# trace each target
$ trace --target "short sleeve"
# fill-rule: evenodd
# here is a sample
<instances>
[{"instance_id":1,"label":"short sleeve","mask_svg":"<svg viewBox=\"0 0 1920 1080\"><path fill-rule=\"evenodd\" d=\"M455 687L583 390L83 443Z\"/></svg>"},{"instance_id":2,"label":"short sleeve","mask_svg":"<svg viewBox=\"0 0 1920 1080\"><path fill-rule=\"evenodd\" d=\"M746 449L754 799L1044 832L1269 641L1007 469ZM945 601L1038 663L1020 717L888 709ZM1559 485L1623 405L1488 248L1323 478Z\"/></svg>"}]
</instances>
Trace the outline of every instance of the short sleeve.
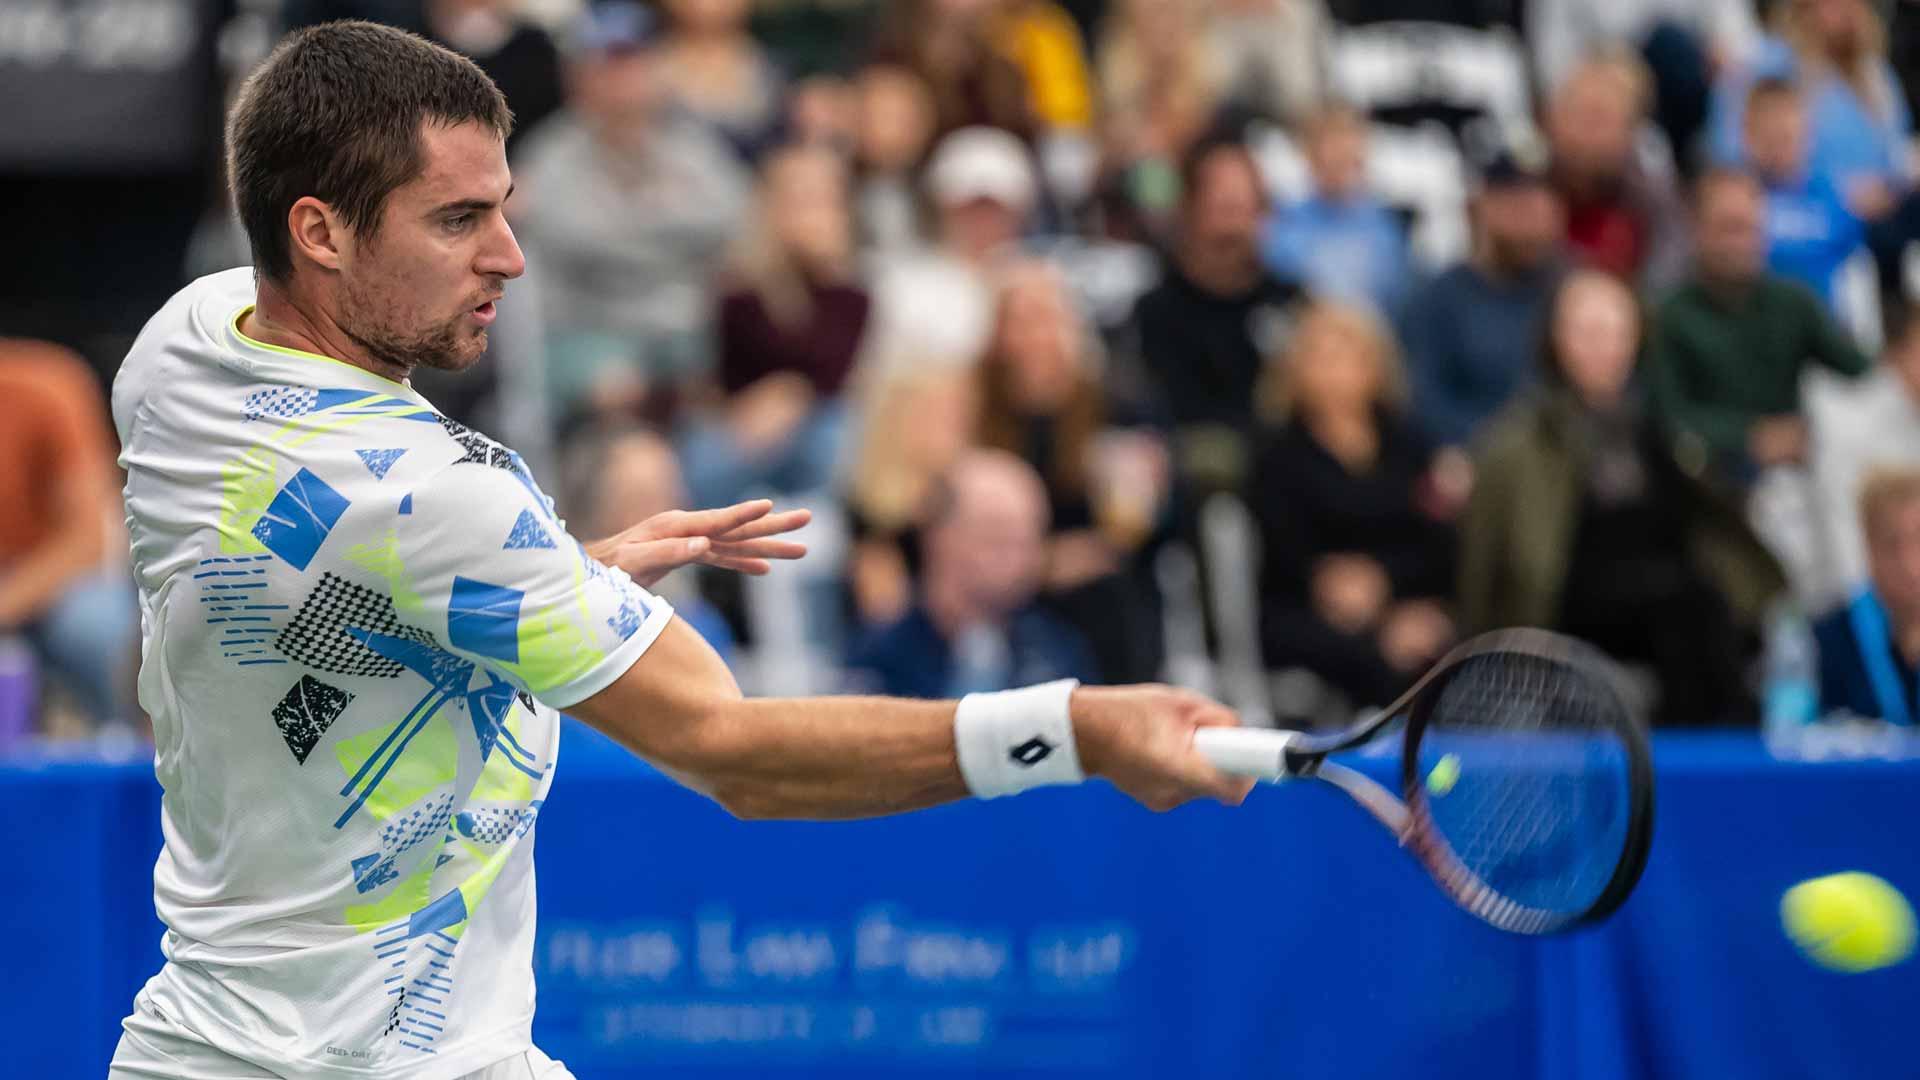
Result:
<instances>
[{"instance_id":1,"label":"short sleeve","mask_svg":"<svg viewBox=\"0 0 1920 1080\"><path fill-rule=\"evenodd\" d=\"M525 468L463 462L449 465L414 487L402 502L395 530L399 574L393 575L395 608L402 619L442 648L489 669L548 705L562 709L593 695L616 680L645 652L674 614L669 604L634 583L625 572L596 561L568 534Z\"/></svg>"}]
</instances>

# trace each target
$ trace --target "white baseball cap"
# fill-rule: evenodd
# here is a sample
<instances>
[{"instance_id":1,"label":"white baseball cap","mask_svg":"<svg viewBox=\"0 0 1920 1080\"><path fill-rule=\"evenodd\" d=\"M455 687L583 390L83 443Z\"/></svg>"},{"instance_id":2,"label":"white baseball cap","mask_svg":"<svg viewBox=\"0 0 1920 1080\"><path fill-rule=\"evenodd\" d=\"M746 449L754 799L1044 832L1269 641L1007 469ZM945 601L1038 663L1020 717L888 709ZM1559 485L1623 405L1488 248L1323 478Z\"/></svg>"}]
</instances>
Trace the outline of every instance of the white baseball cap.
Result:
<instances>
[{"instance_id":1,"label":"white baseball cap","mask_svg":"<svg viewBox=\"0 0 1920 1080\"><path fill-rule=\"evenodd\" d=\"M1036 186L1032 163L1025 144L1012 133L995 127L975 126L956 130L940 141L932 156L926 175L927 192L936 203L951 204L987 199L1024 213L1035 202Z\"/></svg>"}]
</instances>

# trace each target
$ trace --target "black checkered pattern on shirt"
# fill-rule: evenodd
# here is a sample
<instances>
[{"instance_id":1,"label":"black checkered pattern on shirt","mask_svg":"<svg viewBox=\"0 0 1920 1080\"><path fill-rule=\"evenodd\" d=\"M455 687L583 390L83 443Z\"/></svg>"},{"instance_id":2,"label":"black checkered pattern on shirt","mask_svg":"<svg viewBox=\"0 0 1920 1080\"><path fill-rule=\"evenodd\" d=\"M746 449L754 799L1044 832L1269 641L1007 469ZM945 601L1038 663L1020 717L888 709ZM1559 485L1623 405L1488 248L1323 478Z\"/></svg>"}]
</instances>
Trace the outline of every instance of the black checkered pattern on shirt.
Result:
<instances>
[{"instance_id":1,"label":"black checkered pattern on shirt","mask_svg":"<svg viewBox=\"0 0 1920 1080\"><path fill-rule=\"evenodd\" d=\"M275 641L276 648L291 659L314 669L337 674L390 678L399 676L405 669L400 663L381 656L347 634L347 627L433 644L427 634L400 623L389 598L326 572L303 602L297 614Z\"/></svg>"}]
</instances>

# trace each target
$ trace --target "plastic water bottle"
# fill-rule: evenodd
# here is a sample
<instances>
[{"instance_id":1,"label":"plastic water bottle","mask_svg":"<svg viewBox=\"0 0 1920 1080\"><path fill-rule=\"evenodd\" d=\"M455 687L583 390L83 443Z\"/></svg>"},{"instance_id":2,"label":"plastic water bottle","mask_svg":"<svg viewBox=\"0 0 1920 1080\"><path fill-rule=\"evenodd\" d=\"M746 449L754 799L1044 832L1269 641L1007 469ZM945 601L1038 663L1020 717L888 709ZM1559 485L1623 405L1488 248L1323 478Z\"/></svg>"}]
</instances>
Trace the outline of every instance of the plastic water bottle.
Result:
<instances>
[{"instance_id":1,"label":"plastic water bottle","mask_svg":"<svg viewBox=\"0 0 1920 1080\"><path fill-rule=\"evenodd\" d=\"M1808 619L1791 604L1783 603L1774 611L1767 624L1762 712L1763 731L1769 743L1775 745L1796 740L1819 716L1817 648Z\"/></svg>"}]
</instances>

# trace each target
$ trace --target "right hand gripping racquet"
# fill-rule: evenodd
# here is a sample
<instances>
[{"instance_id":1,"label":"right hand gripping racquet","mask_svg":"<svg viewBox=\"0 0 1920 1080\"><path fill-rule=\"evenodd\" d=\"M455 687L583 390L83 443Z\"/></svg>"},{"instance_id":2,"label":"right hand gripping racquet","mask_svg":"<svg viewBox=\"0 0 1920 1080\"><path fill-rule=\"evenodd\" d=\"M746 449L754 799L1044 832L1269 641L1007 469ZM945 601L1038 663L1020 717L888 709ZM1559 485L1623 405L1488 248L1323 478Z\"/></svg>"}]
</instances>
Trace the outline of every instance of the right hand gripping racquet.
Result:
<instances>
[{"instance_id":1,"label":"right hand gripping racquet","mask_svg":"<svg viewBox=\"0 0 1920 1080\"><path fill-rule=\"evenodd\" d=\"M1387 827L1457 905L1498 928L1521 934L1548 934L1599 921L1621 906L1644 869L1651 836L1653 773L1647 733L1618 691L1619 672L1605 656L1582 642L1541 630L1513 629L1481 635L1458 646L1386 710L1346 731L1328 734L1234 728L1200 728L1195 747L1220 770L1270 781L1316 776L1341 788ZM1399 797L1358 771L1327 760L1328 755L1372 741L1400 717L1406 718Z\"/></svg>"}]
</instances>

